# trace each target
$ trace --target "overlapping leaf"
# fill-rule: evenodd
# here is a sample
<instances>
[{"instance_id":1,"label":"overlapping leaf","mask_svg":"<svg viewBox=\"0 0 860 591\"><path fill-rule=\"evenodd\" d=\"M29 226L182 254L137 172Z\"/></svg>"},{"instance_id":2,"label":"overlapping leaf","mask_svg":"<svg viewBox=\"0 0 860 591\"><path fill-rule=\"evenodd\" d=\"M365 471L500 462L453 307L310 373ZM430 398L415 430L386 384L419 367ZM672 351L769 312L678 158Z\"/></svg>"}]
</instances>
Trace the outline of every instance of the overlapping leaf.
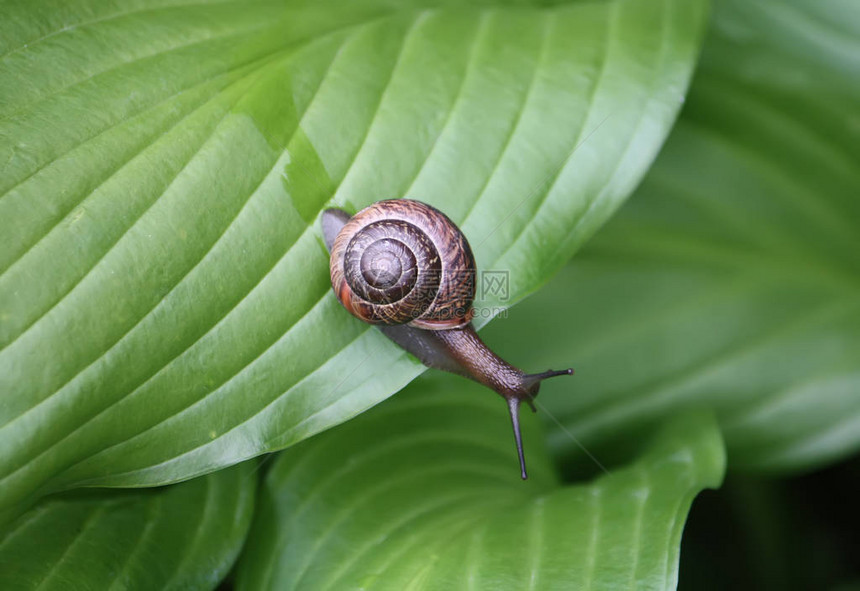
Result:
<instances>
[{"instance_id":1,"label":"overlapping leaf","mask_svg":"<svg viewBox=\"0 0 860 591\"><path fill-rule=\"evenodd\" d=\"M670 425L636 462L584 485L562 487L556 480L540 442L536 418L525 418L531 480L521 482L505 406L496 396L465 380L438 375L420 380L388 402L344 425L281 453L266 478L258 512L239 564L238 589L345 588L402 589L674 589L677 581L678 547L686 512L697 491L720 483L724 464L722 443L714 420L707 414L684 415Z\"/></svg>"},{"instance_id":2,"label":"overlapping leaf","mask_svg":"<svg viewBox=\"0 0 860 591\"><path fill-rule=\"evenodd\" d=\"M545 291L512 312L512 319L492 326L485 337L506 355L535 368L572 362L578 371L574 394L551 390L541 401L587 447L598 452L622 441L634 445L639 429L687 406L705 405L716 409L726 438L731 466L760 470L788 470L818 465L860 449L860 151L860 11L856 4L840 2L739 2L722 2L686 109L656 164L633 199ZM587 461L551 419L553 445L561 454ZM539 333L559 347L538 352L510 335Z\"/></svg>"},{"instance_id":3,"label":"overlapping leaf","mask_svg":"<svg viewBox=\"0 0 860 591\"><path fill-rule=\"evenodd\" d=\"M44 500L16 520L0 537L0 589L79 589L214 589L226 574L239 552L251 522L256 486L255 463L251 462L183 483L163 488L134 491L75 491Z\"/></svg>"},{"instance_id":4,"label":"overlapping leaf","mask_svg":"<svg viewBox=\"0 0 860 591\"><path fill-rule=\"evenodd\" d=\"M325 203L356 209L376 199L408 195L431 202L463 225L482 268L509 269L513 299L540 285L608 217L643 173L663 139L684 93L704 21L703 0L623 0L539 8L501 5L434 7L384 3L219 2L184 4L141 1L131 3L77 2L9 2L0 25L0 236L0 504L7 518L40 494L84 483L141 485L187 478L296 441L355 415L399 389L422 369L398 349L340 310L328 289L327 258L314 220Z\"/></svg>"}]
</instances>

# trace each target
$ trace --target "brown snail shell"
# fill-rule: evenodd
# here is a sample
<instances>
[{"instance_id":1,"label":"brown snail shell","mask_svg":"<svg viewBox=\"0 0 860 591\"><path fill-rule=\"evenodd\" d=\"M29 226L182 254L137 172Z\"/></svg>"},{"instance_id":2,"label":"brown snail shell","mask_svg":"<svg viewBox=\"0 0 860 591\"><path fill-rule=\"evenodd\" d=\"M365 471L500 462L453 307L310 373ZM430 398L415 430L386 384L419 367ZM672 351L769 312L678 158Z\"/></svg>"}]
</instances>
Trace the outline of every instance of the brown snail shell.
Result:
<instances>
[{"instance_id":1,"label":"brown snail shell","mask_svg":"<svg viewBox=\"0 0 860 591\"><path fill-rule=\"evenodd\" d=\"M467 377L493 389L507 401L523 480L527 476L518 417L519 405L523 400L532 408L542 380L556 376L573 374L573 369L527 374L498 357L480 339L471 324L475 284L475 261L465 236L450 219L438 210L422 202L408 199L380 201L351 216L343 210L329 209L323 212L321 222L326 245L330 252L330 270L332 286L338 299L349 312L363 321L378 325L383 333L428 366Z\"/></svg>"},{"instance_id":2,"label":"brown snail shell","mask_svg":"<svg viewBox=\"0 0 860 591\"><path fill-rule=\"evenodd\" d=\"M475 262L466 238L453 222L440 211L419 201L400 199L378 202L360 211L345 224L336 237L331 251L330 268L332 285L341 304L356 317L369 323L391 325L405 324L431 330L452 329L468 325L473 316L472 303L475 292Z\"/></svg>"}]
</instances>

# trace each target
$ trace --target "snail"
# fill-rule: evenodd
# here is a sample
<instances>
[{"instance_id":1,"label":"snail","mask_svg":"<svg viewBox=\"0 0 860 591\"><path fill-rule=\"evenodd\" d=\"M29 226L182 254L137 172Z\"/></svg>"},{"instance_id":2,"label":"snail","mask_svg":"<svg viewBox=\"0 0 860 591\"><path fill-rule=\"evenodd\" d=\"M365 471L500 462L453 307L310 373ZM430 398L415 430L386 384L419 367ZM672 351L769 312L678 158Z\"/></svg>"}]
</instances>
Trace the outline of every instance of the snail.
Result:
<instances>
[{"instance_id":1,"label":"snail","mask_svg":"<svg viewBox=\"0 0 860 591\"><path fill-rule=\"evenodd\" d=\"M461 230L442 212L422 202L409 199L392 199L377 202L351 216L341 209L327 209L322 213L321 222L325 244L330 253L330 271L333 290L341 304L356 318L378 326L385 335L428 366L467 377L492 389L506 400L512 423L522 478L527 478L519 420L519 406L524 400L535 412L534 399L544 378L573 374L573 369L527 374L498 357L481 341L472 325L476 267L471 249Z\"/></svg>"}]
</instances>

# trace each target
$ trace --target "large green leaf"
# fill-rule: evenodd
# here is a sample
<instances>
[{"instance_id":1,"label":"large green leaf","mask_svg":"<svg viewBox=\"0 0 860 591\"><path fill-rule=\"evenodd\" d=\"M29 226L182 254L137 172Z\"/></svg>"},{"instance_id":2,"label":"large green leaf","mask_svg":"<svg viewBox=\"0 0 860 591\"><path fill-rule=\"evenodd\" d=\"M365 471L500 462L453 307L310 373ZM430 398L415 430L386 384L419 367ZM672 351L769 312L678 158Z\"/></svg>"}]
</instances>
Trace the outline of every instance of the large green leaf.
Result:
<instances>
[{"instance_id":1,"label":"large green leaf","mask_svg":"<svg viewBox=\"0 0 860 591\"><path fill-rule=\"evenodd\" d=\"M495 323L484 336L505 355L534 367L573 363L578 373L573 393L551 388L541 400L556 418L598 458L611 443L635 442L637 429L691 404L716 408L734 467L761 470L801 469L842 457L860 448L860 156L860 11L858 3L778 0L751 3L741 0L721 3L687 106L657 162L632 200L548 288L512 312L510 321ZM589 461L547 414L553 446L562 454ZM522 345L516 335L537 333L560 346L550 351Z\"/></svg>"},{"instance_id":2,"label":"large green leaf","mask_svg":"<svg viewBox=\"0 0 860 591\"><path fill-rule=\"evenodd\" d=\"M48 590L91 589L214 589L226 574L240 551L251 522L256 486L255 462L250 462L184 483L157 489L126 491L95 490L70 492L46 499L18 518L0 538L0 588L7 590L32 589Z\"/></svg>"},{"instance_id":3,"label":"large green leaf","mask_svg":"<svg viewBox=\"0 0 860 591\"><path fill-rule=\"evenodd\" d=\"M684 94L704 23L704 0L619 0L536 8L525 6L439 7L373 2L303 4L285 1L191 3L7 2L0 28L0 161L5 164L0 186L0 394L0 509L80 483L122 485L158 484L200 474L295 442L353 416L399 389L423 369L395 346L341 310L329 290L326 255L316 221L320 208L333 202L353 210L377 199L407 195L433 203L463 225L481 268L508 269L514 300L540 284L611 214L639 179L659 148Z\"/></svg>"},{"instance_id":4,"label":"large green leaf","mask_svg":"<svg viewBox=\"0 0 860 591\"><path fill-rule=\"evenodd\" d=\"M281 453L267 476L247 545L240 558L237 582L240 589L293 588L321 589L675 589L680 535L689 505L698 490L720 484L725 456L716 423L708 414L686 415L671 423L636 462L584 485L560 487L539 439L538 421L525 416L525 437L529 445L530 481L521 482L505 405L481 387L457 378L434 375L433 379L422 379L384 404L349 423Z\"/></svg>"}]
</instances>

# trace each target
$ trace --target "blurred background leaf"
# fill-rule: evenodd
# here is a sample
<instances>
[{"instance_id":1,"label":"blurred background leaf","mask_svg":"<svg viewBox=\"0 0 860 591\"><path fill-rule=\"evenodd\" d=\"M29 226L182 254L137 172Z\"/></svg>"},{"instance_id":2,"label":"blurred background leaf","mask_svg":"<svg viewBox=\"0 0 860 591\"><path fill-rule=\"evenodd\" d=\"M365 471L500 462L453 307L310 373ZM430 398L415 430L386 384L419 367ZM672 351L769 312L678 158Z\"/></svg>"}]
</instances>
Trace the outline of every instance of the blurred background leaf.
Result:
<instances>
[{"instance_id":1,"label":"blurred background leaf","mask_svg":"<svg viewBox=\"0 0 860 591\"><path fill-rule=\"evenodd\" d=\"M81 490L46 498L14 521L0 538L0 588L7 590L30 589L52 590L87 589L214 589L235 561L251 523L256 487L256 461L246 463L174 486L141 490Z\"/></svg>"},{"instance_id":2,"label":"blurred background leaf","mask_svg":"<svg viewBox=\"0 0 860 591\"><path fill-rule=\"evenodd\" d=\"M424 369L378 333L344 313L330 292L326 255L316 222L321 207L334 203L354 210L375 200L406 195L431 202L460 223L472 242L480 268L508 268L514 301L546 280L627 196L652 161L683 98L705 25L705 0L621 0L542 7L454 3L324 2L78 2L8 2L0 26L0 233L0 519L13 515L37 496L77 485L151 485L188 478L291 443L352 417L399 389Z\"/></svg>"},{"instance_id":3,"label":"blurred background leaf","mask_svg":"<svg viewBox=\"0 0 860 591\"><path fill-rule=\"evenodd\" d=\"M669 424L635 462L586 484L561 488L540 442L537 418L526 416L524 436L529 444L530 480L520 482L505 404L486 389L460 378L435 374L418 380L394 398L349 423L280 453L265 479L249 541L239 561L236 584L238 589L299 588L324 589L364 588L385 589L671 589L676 587L679 539L688 507L699 489L720 485L724 467L724 452L715 420L708 414L684 415Z\"/></svg>"},{"instance_id":4,"label":"blurred background leaf","mask_svg":"<svg viewBox=\"0 0 860 591\"><path fill-rule=\"evenodd\" d=\"M634 197L549 286L488 329L483 337L504 356L527 367L576 366L575 385L548 384L542 397L552 450L577 474L591 463L570 438L571 433L605 463L628 457L650 425L693 405L715 408L727 443L730 468L778 473L807 469L845 458L860 446L860 149L860 3L760 0L719 2L687 104L665 148ZM545 344L536 348L534 334Z\"/></svg>"}]
</instances>

